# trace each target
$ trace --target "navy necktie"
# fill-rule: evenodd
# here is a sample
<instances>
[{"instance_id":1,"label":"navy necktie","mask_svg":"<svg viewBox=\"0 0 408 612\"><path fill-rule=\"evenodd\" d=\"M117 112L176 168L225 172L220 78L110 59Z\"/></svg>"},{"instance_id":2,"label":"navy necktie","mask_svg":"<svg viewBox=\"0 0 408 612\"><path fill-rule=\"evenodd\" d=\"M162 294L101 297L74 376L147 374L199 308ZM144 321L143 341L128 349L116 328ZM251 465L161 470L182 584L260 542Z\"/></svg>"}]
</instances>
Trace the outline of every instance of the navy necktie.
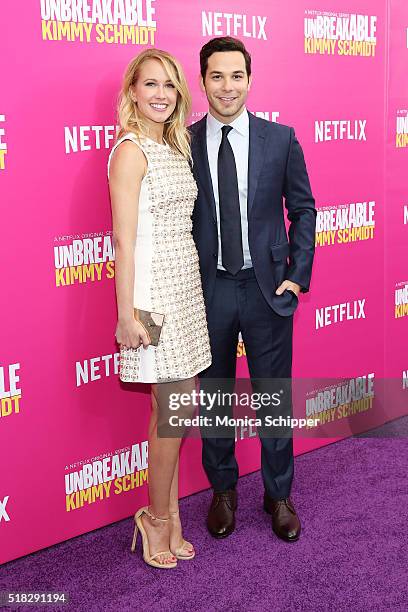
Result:
<instances>
[{"instance_id":1,"label":"navy necktie","mask_svg":"<svg viewBox=\"0 0 408 612\"><path fill-rule=\"evenodd\" d=\"M240 207L237 174L234 154L230 143L228 139L228 134L233 128L225 124L222 128L222 138L218 154L218 182L220 225L221 242L222 264L227 271L234 275L242 268L244 262L243 255Z\"/></svg>"}]
</instances>

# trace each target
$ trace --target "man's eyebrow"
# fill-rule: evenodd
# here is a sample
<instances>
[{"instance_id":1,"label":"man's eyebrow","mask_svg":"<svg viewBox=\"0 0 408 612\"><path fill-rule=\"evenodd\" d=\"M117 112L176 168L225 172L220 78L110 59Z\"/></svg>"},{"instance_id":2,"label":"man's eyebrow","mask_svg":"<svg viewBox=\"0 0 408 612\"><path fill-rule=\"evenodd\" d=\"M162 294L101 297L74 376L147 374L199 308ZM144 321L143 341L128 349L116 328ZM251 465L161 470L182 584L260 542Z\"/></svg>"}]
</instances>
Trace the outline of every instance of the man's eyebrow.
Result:
<instances>
[{"instance_id":1,"label":"man's eyebrow","mask_svg":"<svg viewBox=\"0 0 408 612\"><path fill-rule=\"evenodd\" d=\"M214 70L210 71L210 74L223 74L223 72L221 71ZM244 74L244 71L242 70L237 70L233 71L233 74Z\"/></svg>"}]
</instances>

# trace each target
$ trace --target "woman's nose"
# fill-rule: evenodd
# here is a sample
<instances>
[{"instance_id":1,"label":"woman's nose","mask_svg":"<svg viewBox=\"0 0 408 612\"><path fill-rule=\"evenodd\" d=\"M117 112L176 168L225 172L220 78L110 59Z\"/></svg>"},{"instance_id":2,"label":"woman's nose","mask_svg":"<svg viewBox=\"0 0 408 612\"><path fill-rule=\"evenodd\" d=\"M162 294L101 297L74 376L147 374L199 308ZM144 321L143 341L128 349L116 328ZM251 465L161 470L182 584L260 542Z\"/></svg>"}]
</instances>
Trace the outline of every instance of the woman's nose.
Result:
<instances>
[{"instance_id":1,"label":"woman's nose","mask_svg":"<svg viewBox=\"0 0 408 612\"><path fill-rule=\"evenodd\" d=\"M165 90L164 85L158 85L156 92L156 97L161 98L165 98Z\"/></svg>"}]
</instances>

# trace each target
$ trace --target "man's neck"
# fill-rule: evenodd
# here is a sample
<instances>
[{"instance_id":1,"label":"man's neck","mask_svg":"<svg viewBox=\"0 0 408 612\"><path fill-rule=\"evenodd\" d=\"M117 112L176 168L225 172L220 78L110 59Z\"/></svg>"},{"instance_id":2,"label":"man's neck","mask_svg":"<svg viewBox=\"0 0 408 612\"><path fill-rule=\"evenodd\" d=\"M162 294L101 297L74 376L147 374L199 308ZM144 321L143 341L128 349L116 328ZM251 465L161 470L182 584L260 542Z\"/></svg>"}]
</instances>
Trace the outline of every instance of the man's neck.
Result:
<instances>
[{"instance_id":1,"label":"man's neck","mask_svg":"<svg viewBox=\"0 0 408 612\"><path fill-rule=\"evenodd\" d=\"M220 115L210 107L208 111L209 114L214 118L220 122L226 125L230 124L243 114L242 113L246 111L246 109L245 104L240 110L239 112L234 115L230 117L224 117Z\"/></svg>"}]
</instances>

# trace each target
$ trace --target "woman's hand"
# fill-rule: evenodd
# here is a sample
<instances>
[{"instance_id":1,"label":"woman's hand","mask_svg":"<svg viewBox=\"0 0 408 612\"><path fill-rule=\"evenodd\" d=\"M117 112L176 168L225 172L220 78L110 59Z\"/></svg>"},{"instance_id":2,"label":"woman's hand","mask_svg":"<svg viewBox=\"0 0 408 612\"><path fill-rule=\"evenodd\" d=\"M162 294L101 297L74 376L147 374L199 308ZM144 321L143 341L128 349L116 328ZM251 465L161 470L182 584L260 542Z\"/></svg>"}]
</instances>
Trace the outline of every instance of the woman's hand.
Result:
<instances>
[{"instance_id":1,"label":"woman's hand","mask_svg":"<svg viewBox=\"0 0 408 612\"><path fill-rule=\"evenodd\" d=\"M118 320L115 336L117 341L122 348L138 348L142 344L145 349L151 344L151 340L143 325L138 321L134 318L127 320Z\"/></svg>"}]
</instances>

